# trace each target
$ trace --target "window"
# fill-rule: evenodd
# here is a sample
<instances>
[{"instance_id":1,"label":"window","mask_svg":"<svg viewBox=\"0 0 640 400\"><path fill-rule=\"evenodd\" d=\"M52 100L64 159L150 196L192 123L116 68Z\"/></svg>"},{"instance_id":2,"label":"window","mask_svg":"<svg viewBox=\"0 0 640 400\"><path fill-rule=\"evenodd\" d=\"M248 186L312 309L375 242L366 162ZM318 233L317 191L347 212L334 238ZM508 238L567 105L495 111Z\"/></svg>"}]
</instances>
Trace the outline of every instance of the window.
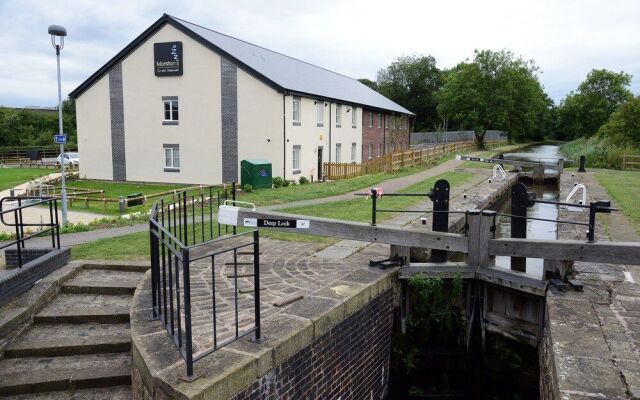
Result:
<instances>
[{"instance_id":1,"label":"window","mask_svg":"<svg viewBox=\"0 0 640 400\"><path fill-rule=\"evenodd\" d=\"M379 143L378 146L378 157L382 156L382 143Z\"/></svg>"},{"instance_id":2,"label":"window","mask_svg":"<svg viewBox=\"0 0 640 400\"><path fill-rule=\"evenodd\" d=\"M368 125L370 128L373 127L373 113L369 112L368 115L369 113L369 123Z\"/></svg>"},{"instance_id":3,"label":"window","mask_svg":"<svg viewBox=\"0 0 640 400\"><path fill-rule=\"evenodd\" d=\"M301 125L301 101L300 97L293 97L292 109L293 119L293 124L297 126Z\"/></svg>"},{"instance_id":4,"label":"window","mask_svg":"<svg viewBox=\"0 0 640 400\"><path fill-rule=\"evenodd\" d=\"M353 107L352 110L352 128L356 128L357 126L357 107Z\"/></svg>"},{"instance_id":5,"label":"window","mask_svg":"<svg viewBox=\"0 0 640 400\"><path fill-rule=\"evenodd\" d=\"M385 116L385 128L388 129L389 127L389 117L387 116Z\"/></svg>"},{"instance_id":6,"label":"window","mask_svg":"<svg viewBox=\"0 0 640 400\"><path fill-rule=\"evenodd\" d=\"M368 148L368 158L371 159L372 157L372 156L373 150L372 152L373 144L371 143L369 143Z\"/></svg>"},{"instance_id":7,"label":"window","mask_svg":"<svg viewBox=\"0 0 640 400\"><path fill-rule=\"evenodd\" d=\"M179 172L180 166L180 156L179 145L175 144L163 144L164 152L165 164L164 172Z\"/></svg>"},{"instance_id":8,"label":"window","mask_svg":"<svg viewBox=\"0 0 640 400\"><path fill-rule=\"evenodd\" d=\"M336 105L336 114L335 119L336 127L341 127L342 108L341 105Z\"/></svg>"},{"instance_id":9,"label":"window","mask_svg":"<svg viewBox=\"0 0 640 400\"><path fill-rule=\"evenodd\" d=\"M378 114L378 128L381 128L382 126L382 114Z\"/></svg>"},{"instance_id":10,"label":"window","mask_svg":"<svg viewBox=\"0 0 640 400\"><path fill-rule=\"evenodd\" d=\"M162 96L164 111L163 125L177 125L179 120L179 115L178 108L179 110L178 101L178 96Z\"/></svg>"},{"instance_id":11,"label":"window","mask_svg":"<svg viewBox=\"0 0 640 400\"><path fill-rule=\"evenodd\" d=\"M351 144L351 161L354 162L356 161L356 157L357 145L355 142Z\"/></svg>"},{"instance_id":12,"label":"window","mask_svg":"<svg viewBox=\"0 0 640 400\"><path fill-rule=\"evenodd\" d=\"M335 157L336 163L340 163L341 161L341 143L336 143L335 153L336 151Z\"/></svg>"},{"instance_id":13,"label":"window","mask_svg":"<svg viewBox=\"0 0 640 400\"><path fill-rule=\"evenodd\" d=\"M323 126L324 118L324 102L320 101L317 101L316 104L317 125L319 127Z\"/></svg>"},{"instance_id":14,"label":"window","mask_svg":"<svg viewBox=\"0 0 640 400\"><path fill-rule=\"evenodd\" d=\"M301 146L299 145L295 145L293 146L292 159L292 163L293 173L295 174L300 173L300 160Z\"/></svg>"}]
</instances>

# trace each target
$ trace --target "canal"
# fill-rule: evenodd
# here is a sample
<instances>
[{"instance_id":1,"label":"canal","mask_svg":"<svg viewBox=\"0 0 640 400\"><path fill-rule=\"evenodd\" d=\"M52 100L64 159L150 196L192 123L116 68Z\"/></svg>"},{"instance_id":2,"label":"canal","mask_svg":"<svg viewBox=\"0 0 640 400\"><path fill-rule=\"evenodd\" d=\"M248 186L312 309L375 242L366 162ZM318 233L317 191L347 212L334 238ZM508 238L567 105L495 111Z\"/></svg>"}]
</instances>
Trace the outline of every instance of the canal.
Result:
<instances>
[{"instance_id":1,"label":"canal","mask_svg":"<svg viewBox=\"0 0 640 400\"><path fill-rule=\"evenodd\" d=\"M399 323L396 324L392 349L392 363L389 398L394 400L409 399L449 399L453 398L502 399L539 399L539 379L538 348L490 333L472 332L467 339L461 295L463 283L455 279L447 280L431 278L416 284L410 295L412 306L406 334L400 333ZM535 145L516 153L504 153L504 159L556 163L561 156L558 146L548 145ZM529 220L527 226L527 237L539 239L557 239L556 222ZM555 220L558 216L557 205L537 203L527 211L529 217ZM529 191L535 191L537 198L558 201L558 186L552 184L528 185ZM543 273L543 261L539 259L526 259L526 273L539 279ZM510 217L502 216L497 219L496 237L510 237ZM507 196L492 208L503 214L510 214L510 198ZM510 257L496 257L496 267L510 269Z\"/></svg>"}]
</instances>

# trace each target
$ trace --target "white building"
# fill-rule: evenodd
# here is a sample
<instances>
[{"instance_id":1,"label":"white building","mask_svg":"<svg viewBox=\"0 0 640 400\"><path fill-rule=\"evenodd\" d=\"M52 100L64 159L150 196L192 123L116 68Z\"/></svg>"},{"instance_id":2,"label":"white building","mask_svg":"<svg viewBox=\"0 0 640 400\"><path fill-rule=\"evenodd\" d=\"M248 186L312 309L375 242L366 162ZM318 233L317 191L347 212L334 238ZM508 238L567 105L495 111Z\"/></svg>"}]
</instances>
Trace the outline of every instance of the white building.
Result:
<instances>
[{"instance_id":1,"label":"white building","mask_svg":"<svg viewBox=\"0 0 640 400\"><path fill-rule=\"evenodd\" d=\"M315 180L322 176L322 162L332 161L361 163L363 108L390 115L413 116L409 111L355 80L307 63L222 34L165 14L69 95L76 99L78 147L82 157L80 177L109 180L214 184L239 180L241 159L265 159L273 163L273 175L293 179L303 176Z\"/></svg>"}]
</instances>

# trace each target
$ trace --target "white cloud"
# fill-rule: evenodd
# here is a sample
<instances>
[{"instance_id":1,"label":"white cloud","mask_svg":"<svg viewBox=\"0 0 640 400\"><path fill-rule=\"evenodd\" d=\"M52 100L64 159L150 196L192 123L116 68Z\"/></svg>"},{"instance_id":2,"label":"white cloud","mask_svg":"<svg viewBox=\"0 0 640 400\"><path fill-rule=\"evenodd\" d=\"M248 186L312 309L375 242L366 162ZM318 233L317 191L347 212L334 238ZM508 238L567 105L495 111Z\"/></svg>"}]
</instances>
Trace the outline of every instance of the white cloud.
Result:
<instances>
[{"instance_id":1,"label":"white cloud","mask_svg":"<svg viewBox=\"0 0 640 400\"><path fill-rule=\"evenodd\" d=\"M17 106L32 105L51 105L56 103L55 56L46 31L48 24L63 24L69 32L62 59L63 93L67 94L143 31L165 12L219 31L353 77L375 78L376 72L401 54L434 54L440 67L450 67L472 55L474 49L509 49L528 59L535 59L543 72L541 79L551 97L558 101L578 84L592 68L606 68L617 71L623 70L634 75L632 91L640 93L640 37L637 23L640 19L640 1L622 0L606 3L594 0L568 1L547 0L511 1L504 0L431 2L398 0L392 1L344 1L304 2L287 0L266 2L245 0L172 2L161 5L155 1L112 0L108 2L68 0L63 3L15 0L0 1L0 16L4 28L0 36L3 52L0 62L0 104Z\"/></svg>"}]
</instances>

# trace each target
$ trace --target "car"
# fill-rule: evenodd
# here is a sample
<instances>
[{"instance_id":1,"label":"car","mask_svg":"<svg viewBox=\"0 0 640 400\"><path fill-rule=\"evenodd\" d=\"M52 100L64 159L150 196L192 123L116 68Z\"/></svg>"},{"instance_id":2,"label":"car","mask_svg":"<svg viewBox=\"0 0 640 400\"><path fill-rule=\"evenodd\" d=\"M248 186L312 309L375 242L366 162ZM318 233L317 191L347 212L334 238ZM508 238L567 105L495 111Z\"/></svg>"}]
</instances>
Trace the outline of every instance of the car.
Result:
<instances>
[{"instance_id":1,"label":"car","mask_svg":"<svg viewBox=\"0 0 640 400\"><path fill-rule=\"evenodd\" d=\"M65 165L79 165L79 153L75 152L70 152L68 153L64 153L64 161ZM59 166L61 162L61 156L59 155L56 162Z\"/></svg>"}]
</instances>

